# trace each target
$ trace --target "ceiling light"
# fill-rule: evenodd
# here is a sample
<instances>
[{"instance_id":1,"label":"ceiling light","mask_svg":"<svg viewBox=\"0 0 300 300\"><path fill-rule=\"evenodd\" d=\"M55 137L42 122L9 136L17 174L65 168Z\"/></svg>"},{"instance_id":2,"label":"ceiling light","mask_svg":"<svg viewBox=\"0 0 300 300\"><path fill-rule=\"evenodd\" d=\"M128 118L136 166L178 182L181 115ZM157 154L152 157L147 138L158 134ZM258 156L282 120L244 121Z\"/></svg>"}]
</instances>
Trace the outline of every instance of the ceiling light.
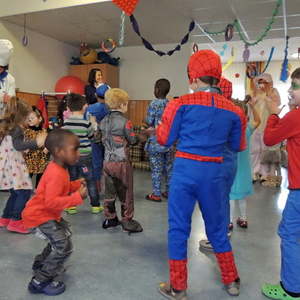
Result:
<instances>
[{"instance_id":1,"label":"ceiling light","mask_svg":"<svg viewBox=\"0 0 300 300\"><path fill-rule=\"evenodd\" d=\"M291 54L291 57L294 58L299 58L300 54L300 53L296 52L298 53L295 53Z\"/></svg>"}]
</instances>

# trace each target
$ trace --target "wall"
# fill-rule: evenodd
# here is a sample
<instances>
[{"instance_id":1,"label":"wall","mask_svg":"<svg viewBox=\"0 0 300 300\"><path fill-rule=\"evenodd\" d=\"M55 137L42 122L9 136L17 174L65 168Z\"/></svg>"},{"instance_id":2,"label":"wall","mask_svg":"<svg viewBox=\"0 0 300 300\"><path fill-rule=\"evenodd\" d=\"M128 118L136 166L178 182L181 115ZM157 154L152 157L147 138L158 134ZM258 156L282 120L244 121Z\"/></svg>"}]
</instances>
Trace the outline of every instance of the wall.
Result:
<instances>
[{"instance_id":1,"label":"wall","mask_svg":"<svg viewBox=\"0 0 300 300\"><path fill-rule=\"evenodd\" d=\"M28 31L29 43L27 47L24 47L21 42L23 34L23 28L14 24L4 22L0 22L0 39L10 39L14 45L14 52L10 64L10 71L16 80L16 86L22 91L28 92L53 91L56 81L62 76L68 74L69 62L72 55L76 55L79 51L75 48L66 44L32 31Z\"/></svg>"},{"instance_id":2,"label":"wall","mask_svg":"<svg viewBox=\"0 0 300 300\"><path fill-rule=\"evenodd\" d=\"M156 54L144 48L144 46L128 47L117 49L113 54L114 57L121 57L120 74L120 87L126 90L133 100L140 99L152 99L153 97L154 84L157 79L165 77L165 78L169 79L172 85L170 95L175 96L184 94L188 92L187 65L191 50L190 45L186 44L180 52L176 52L171 56L160 57ZM174 48L174 43L170 45L156 45L155 48L165 51Z\"/></svg>"}]
</instances>

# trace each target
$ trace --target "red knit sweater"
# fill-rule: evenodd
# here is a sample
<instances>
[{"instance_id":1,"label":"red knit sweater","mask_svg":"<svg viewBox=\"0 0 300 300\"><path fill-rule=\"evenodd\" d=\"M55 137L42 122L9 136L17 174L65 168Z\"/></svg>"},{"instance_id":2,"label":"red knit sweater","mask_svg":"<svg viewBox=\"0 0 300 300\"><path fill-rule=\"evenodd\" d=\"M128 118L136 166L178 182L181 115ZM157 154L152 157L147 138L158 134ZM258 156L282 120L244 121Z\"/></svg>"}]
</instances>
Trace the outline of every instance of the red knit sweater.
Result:
<instances>
[{"instance_id":1,"label":"red knit sweater","mask_svg":"<svg viewBox=\"0 0 300 300\"><path fill-rule=\"evenodd\" d=\"M68 171L54 162L51 162L47 167L38 186L36 194L28 202L22 214L22 218L25 226L28 228L34 228L50 220L60 221L62 212L67 208L81 204L83 201L81 196L77 190L80 188L81 182L78 180L71 182Z\"/></svg>"},{"instance_id":2,"label":"red knit sweater","mask_svg":"<svg viewBox=\"0 0 300 300\"><path fill-rule=\"evenodd\" d=\"M288 169L289 189L300 189L300 109L296 109L286 114L281 120L277 115L271 115L268 120L267 126L264 133L264 143L268 146L275 145L287 139L288 165Z\"/></svg>"}]
</instances>

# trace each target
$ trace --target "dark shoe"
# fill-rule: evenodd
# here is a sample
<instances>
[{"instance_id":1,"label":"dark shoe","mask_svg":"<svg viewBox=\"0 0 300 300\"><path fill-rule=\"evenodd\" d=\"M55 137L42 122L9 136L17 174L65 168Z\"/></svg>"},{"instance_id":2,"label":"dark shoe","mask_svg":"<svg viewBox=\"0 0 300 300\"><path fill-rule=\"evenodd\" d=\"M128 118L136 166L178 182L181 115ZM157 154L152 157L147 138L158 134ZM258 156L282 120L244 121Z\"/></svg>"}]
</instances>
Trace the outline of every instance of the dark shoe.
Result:
<instances>
[{"instance_id":1,"label":"dark shoe","mask_svg":"<svg viewBox=\"0 0 300 300\"><path fill-rule=\"evenodd\" d=\"M121 222L123 229L125 232L134 233L138 233L143 231L143 229L139 222L136 221L132 219L132 220L127 221L123 221Z\"/></svg>"},{"instance_id":2,"label":"dark shoe","mask_svg":"<svg viewBox=\"0 0 300 300\"><path fill-rule=\"evenodd\" d=\"M107 229L116 227L120 225L120 223L118 217L113 218L115 219L107 219L103 222L103 226L102 224L103 229Z\"/></svg>"},{"instance_id":3,"label":"dark shoe","mask_svg":"<svg viewBox=\"0 0 300 300\"><path fill-rule=\"evenodd\" d=\"M237 225L240 227L245 229L248 228L248 222L245 220L241 218L238 218L237 221Z\"/></svg>"},{"instance_id":4,"label":"dark shoe","mask_svg":"<svg viewBox=\"0 0 300 300\"><path fill-rule=\"evenodd\" d=\"M163 192L162 195L164 198L168 199L168 192Z\"/></svg>"},{"instance_id":5,"label":"dark shoe","mask_svg":"<svg viewBox=\"0 0 300 300\"><path fill-rule=\"evenodd\" d=\"M233 231L234 226L232 222L230 222L228 227L229 229L229 231Z\"/></svg>"},{"instance_id":6,"label":"dark shoe","mask_svg":"<svg viewBox=\"0 0 300 300\"><path fill-rule=\"evenodd\" d=\"M145 199L153 202L162 202L161 197L157 196L154 195L154 194L150 194L146 196Z\"/></svg>"},{"instance_id":7,"label":"dark shoe","mask_svg":"<svg viewBox=\"0 0 300 300\"><path fill-rule=\"evenodd\" d=\"M176 291L172 288L170 284L166 282L161 282L159 286L159 292L165 297L169 299L180 300L187 300L187 294L185 290L183 291Z\"/></svg>"},{"instance_id":8,"label":"dark shoe","mask_svg":"<svg viewBox=\"0 0 300 300\"><path fill-rule=\"evenodd\" d=\"M61 294L65 291L65 285L63 282L55 281L40 282L33 278L30 282L28 286L28 290L33 294L44 294L49 296L53 296Z\"/></svg>"}]
</instances>

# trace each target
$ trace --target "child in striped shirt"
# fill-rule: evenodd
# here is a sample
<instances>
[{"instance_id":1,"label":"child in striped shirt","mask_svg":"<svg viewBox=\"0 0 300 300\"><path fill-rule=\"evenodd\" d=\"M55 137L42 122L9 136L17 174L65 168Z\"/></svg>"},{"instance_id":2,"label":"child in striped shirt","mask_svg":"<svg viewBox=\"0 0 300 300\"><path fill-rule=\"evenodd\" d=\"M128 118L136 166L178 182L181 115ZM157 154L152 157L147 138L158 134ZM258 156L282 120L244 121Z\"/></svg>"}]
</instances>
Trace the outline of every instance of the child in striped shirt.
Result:
<instances>
[{"instance_id":1,"label":"child in striped shirt","mask_svg":"<svg viewBox=\"0 0 300 300\"><path fill-rule=\"evenodd\" d=\"M73 93L67 96L67 106L71 112L71 116L65 119L63 128L71 131L78 137L80 141L80 145L79 149L80 155L79 161L73 166L72 165L69 169L70 176L72 181L83 177L86 180L89 198L90 198L91 208L91 212L96 214L101 212L103 209L100 204L99 192L97 186L96 181L93 175L92 158L92 151L91 142L94 136L94 130L91 121L84 118L84 116L87 106L86 99L81 95ZM77 207L72 207L65 210L70 214L77 214Z\"/></svg>"}]
</instances>

